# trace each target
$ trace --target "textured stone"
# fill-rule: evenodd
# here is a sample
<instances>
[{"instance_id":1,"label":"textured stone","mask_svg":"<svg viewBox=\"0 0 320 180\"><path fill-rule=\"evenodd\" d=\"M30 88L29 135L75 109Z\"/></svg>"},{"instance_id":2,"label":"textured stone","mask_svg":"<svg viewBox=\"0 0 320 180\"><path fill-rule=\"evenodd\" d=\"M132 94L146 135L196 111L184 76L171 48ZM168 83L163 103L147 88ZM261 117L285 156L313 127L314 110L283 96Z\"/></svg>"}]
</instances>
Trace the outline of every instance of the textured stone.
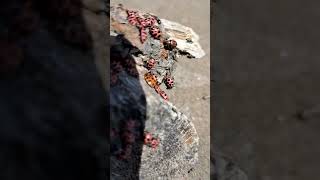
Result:
<instances>
[{"instance_id":1,"label":"textured stone","mask_svg":"<svg viewBox=\"0 0 320 180\"><path fill-rule=\"evenodd\" d=\"M157 45L157 41L149 39L143 44L139 41L139 34L135 27L128 25L123 18L122 23L118 22L112 22L116 19L113 13L113 7L111 7L111 24L110 30L111 40L111 63L116 66L111 66L112 76L116 78L115 84L112 85L110 97L111 113L111 127L123 131L121 127L129 121L133 119L138 128L131 130L135 137L135 144L123 143L120 136L115 136L111 141L112 152L111 163L111 179L128 179L133 178L148 179L152 179L160 177L165 178L180 178L186 176L191 169L194 168L198 160L198 153L199 139L195 129L189 118L178 110L172 103L164 100L151 88L147 84L144 80L143 75L147 72L145 68L141 66L143 58L147 56L157 56L160 49ZM159 138L160 142L159 146L153 149L143 144L143 131L147 131ZM127 147L132 148L130 156L125 159L118 159L117 154L118 150ZM177 52L173 52L173 54L169 54L173 60ZM139 73L136 77L132 71ZM133 66L129 65L133 63Z\"/></svg>"}]
</instances>

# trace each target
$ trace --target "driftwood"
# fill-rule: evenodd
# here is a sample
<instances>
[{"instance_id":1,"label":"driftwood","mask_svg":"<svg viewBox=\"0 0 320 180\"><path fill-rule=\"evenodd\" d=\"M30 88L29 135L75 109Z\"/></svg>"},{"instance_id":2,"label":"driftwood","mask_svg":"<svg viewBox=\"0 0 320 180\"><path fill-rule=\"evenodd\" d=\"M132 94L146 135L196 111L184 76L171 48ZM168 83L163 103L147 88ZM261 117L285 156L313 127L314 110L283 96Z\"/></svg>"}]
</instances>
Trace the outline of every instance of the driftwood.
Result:
<instances>
[{"instance_id":1,"label":"driftwood","mask_svg":"<svg viewBox=\"0 0 320 180\"><path fill-rule=\"evenodd\" d=\"M145 43L140 42L138 29L127 22L125 9L121 6L117 7L111 7L110 12L111 58L111 72L117 71L117 75L112 77L114 81L112 81L110 98L111 112L111 125L112 129L111 140L111 179L152 179L161 177L164 178L179 178L187 176L189 171L194 168L198 160L198 153L199 139L192 123L188 117L181 112L171 103L161 98L153 89L148 86L143 77L147 71L143 65L143 60L146 56L150 56L158 50L157 41L149 37ZM203 51L197 41L198 37L192 30L176 23L161 19L162 28L167 34L169 38L177 39L178 45L178 51L169 52L168 60L177 58L181 55L189 55L189 57L199 57L203 56ZM143 144L143 131L150 132L159 139L159 145L154 149ZM180 31L179 36L169 32L178 32L177 27ZM185 42L180 39L185 38ZM131 124L129 129L127 124Z\"/></svg>"}]
</instances>

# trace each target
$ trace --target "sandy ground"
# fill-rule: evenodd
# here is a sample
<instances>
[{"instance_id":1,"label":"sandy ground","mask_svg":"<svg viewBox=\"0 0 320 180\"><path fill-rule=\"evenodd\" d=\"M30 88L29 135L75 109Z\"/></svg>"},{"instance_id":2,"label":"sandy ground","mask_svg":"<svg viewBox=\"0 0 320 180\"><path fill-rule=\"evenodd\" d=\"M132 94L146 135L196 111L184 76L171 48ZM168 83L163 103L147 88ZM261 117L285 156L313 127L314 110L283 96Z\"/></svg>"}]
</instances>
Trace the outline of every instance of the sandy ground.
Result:
<instances>
[{"instance_id":1,"label":"sandy ground","mask_svg":"<svg viewBox=\"0 0 320 180\"><path fill-rule=\"evenodd\" d=\"M162 18L180 23L193 29L200 37L200 43L206 54L202 59L192 59L182 58L179 60L177 69L175 73L176 87L168 93L171 102L184 113L191 117L200 138L199 160L200 164L194 170L191 174L189 179L202 179L200 180L210 179L210 103L210 99L203 100L202 97L210 96L210 4L209 0L196 1L192 0L171 0L169 4L168 1L131 0L112 0L110 5L114 5L121 3L126 7L153 13Z\"/></svg>"},{"instance_id":2,"label":"sandy ground","mask_svg":"<svg viewBox=\"0 0 320 180\"><path fill-rule=\"evenodd\" d=\"M320 88L319 84L320 78L319 72L320 66L319 36L320 26L318 22L320 14L319 7L320 1L313 1L303 2L295 0L279 0L257 1L252 0L232 1L218 0L215 11L215 28L213 48L213 56L214 78L216 82L212 87L215 93L213 134L214 146L227 155L234 159L237 164L248 174L249 179L264 180L292 180L315 179L320 178L319 163L320 159L318 155L320 151L319 136L319 108L313 113L318 115L302 120L295 115L304 110L310 110L320 104Z\"/></svg>"}]
</instances>

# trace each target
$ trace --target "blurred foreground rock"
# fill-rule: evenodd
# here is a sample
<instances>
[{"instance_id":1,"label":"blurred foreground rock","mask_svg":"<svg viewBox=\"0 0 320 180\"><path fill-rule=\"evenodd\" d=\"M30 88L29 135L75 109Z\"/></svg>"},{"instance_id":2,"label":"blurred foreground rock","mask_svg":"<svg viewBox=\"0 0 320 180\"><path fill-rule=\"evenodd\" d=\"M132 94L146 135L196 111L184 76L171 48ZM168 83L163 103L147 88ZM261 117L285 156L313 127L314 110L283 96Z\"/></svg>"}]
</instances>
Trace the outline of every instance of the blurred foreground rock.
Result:
<instances>
[{"instance_id":1,"label":"blurred foreground rock","mask_svg":"<svg viewBox=\"0 0 320 180\"><path fill-rule=\"evenodd\" d=\"M106 36L104 25L100 15L94 14L91 9L84 8L81 0L51 0L45 1L29 0L23 1L12 0L0 2L0 100L0 128L1 136L0 145L3 149L0 154L1 167L0 172L2 180L11 179L105 179L107 166L105 162L106 143L105 128L107 101L107 96L102 84L102 77L97 68L99 50L95 47L99 42L103 42ZM96 22L99 26L93 25L92 22ZM93 34L101 37L92 37Z\"/></svg>"},{"instance_id":2,"label":"blurred foreground rock","mask_svg":"<svg viewBox=\"0 0 320 180\"><path fill-rule=\"evenodd\" d=\"M211 170L211 179L216 180L248 180L248 177L246 173L242 170L239 167L232 159L218 152L217 152L213 154L212 152L214 151L211 151L211 157L210 156L211 162L210 168Z\"/></svg>"}]
</instances>

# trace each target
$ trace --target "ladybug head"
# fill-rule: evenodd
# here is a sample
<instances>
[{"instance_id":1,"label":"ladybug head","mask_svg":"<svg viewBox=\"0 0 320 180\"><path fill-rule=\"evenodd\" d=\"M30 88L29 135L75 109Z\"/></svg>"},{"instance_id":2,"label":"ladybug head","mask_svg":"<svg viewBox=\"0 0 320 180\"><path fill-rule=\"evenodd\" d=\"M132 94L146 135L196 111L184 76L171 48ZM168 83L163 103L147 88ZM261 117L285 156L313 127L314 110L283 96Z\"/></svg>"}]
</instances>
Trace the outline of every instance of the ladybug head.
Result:
<instances>
[{"instance_id":1,"label":"ladybug head","mask_svg":"<svg viewBox=\"0 0 320 180\"><path fill-rule=\"evenodd\" d=\"M157 23L157 19L156 18L152 16L153 17L150 17L151 26L155 25ZM160 23L159 22L159 24L160 24Z\"/></svg>"},{"instance_id":2,"label":"ladybug head","mask_svg":"<svg viewBox=\"0 0 320 180\"><path fill-rule=\"evenodd\" d=\"M137 15L137 11L129 10L127 10L127 14L130 16Z\"/></svg>"}]
</instances>

